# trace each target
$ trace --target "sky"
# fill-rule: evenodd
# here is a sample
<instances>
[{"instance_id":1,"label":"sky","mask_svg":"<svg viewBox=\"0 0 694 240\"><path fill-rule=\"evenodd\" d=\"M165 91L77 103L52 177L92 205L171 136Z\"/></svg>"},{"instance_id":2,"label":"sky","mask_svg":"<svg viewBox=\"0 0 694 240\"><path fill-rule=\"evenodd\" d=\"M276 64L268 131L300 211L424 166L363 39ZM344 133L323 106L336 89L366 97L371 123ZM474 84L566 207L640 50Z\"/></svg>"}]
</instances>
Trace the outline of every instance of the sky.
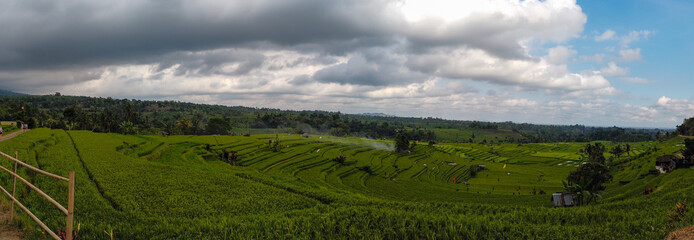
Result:
<instances>
[{"instance_id":1,"label":"sky","mask_svg":"<svg viewBox=\"0 0 694 240\"><path fill-rule=\"evenodd\" d=\"M382 113L399 116L444 118L458 120L509 121L545 124L663 128L673 128L694 113L694 4L687 0L543 0L279 0L116 0L102 1L80 0L0 0L0 89L33 94L50 94L56 92L69 95L155 100L173 100L200 103L299 110L323 110L347 113Z\"/></svg>"}]
</instances>

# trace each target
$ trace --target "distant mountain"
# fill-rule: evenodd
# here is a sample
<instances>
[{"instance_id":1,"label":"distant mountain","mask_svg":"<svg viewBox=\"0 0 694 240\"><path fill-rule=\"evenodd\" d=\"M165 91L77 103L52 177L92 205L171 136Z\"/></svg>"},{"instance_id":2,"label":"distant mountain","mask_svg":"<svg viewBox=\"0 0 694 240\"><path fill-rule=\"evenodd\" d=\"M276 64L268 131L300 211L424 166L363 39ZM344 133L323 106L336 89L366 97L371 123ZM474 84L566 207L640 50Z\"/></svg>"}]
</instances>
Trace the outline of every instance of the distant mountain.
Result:
<instances>
[{"instance_id":1,"label":"distant mountain","mask_svg":"<svg viewBox=\"0 0 694 240\"><path fill-rule=\"evenodd\" d=\"M364 116L381 117L395 117L394 115L390 115L383 113L358 113L360 114L355 114L358 115Z\"/></svg>"},{"instance_id":2,"label":"distant mountain","mask_svg":"<svg viewBox=\"0 0 694 240\"><path fill-rule=\"evenodd\" d=\"M0 96L27 96L28 94L14 92L6 90L0 89Z\"/></svg>"}]
</instances>

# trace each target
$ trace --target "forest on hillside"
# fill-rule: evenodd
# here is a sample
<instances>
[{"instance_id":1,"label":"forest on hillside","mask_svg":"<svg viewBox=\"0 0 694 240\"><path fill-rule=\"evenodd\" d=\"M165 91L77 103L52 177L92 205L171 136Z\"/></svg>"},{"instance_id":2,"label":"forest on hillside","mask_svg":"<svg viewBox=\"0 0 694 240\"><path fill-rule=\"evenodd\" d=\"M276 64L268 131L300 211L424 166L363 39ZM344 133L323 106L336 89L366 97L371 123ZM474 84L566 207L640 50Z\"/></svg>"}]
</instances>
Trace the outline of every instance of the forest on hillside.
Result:
<instances>
[{"instance_id":1,"label":"forest on hillside","mask_svg":"<svg viewBox=\"0 0 694 240\"><path fill-rule=\"evenodd\" d=\"M40 96L14 95L0 95L0 119L27 123L30 128L45 127L54 129L87 130L98 132L114 132L128 134L184 134L193 135L216 134L249 135L252 129L275 129L275 132L328 134L336 136L352 136L372 138L393 138L398 133L402 133L411 140L429 141L437 140L436 129L508 130L523 137L498 139L498 142L583 142L600 140L626 142L649 141L657 137L669 135L669 131L657 129L637 129L613 127L608 128L577 125L541 125L524 123L447 120L438 118L420 118L387 116L364 114L343 114L339 112L315 111L300 111L188 103L176 101L152 101L76 96L46 95Z\"/></svg>"}]
</instances>

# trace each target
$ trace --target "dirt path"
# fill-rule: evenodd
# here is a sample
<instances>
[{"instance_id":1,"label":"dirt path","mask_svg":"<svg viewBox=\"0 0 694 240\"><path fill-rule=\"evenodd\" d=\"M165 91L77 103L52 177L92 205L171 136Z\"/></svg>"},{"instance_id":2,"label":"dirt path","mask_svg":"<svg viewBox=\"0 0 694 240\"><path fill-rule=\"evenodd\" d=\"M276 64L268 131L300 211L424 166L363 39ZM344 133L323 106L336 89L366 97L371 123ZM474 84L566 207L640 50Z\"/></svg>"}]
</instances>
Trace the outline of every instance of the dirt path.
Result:
<instances>
[{"instance_id":1,"label":"dirt path","mask_svg":"<svg viewBox=\"0 0 694 240\"><path fill-rule=\"evenodd\" d=\"M690 226L682 229L680 229L669 234L665 239L666 240L689 240L694 239L694 226Z\"/></svg>"},{"instance_id":2,"label":"dirt path","mask_svg":"<svg viewBox=\"0 0 694 240\"><path fill-rule=\"evenodd\" d=\"M6 135L0 136L0 142L11 139L11 138L30 130L26 129L28 130L20 130Z\"/></svg>"},{"instance_id":3,"label":"dirt path","mask_svg":"<svg viewBox=\"0 0 694 240\"><path fill-rule=\"evenodd\" d=\"M9 222L9 207L4 204L3 205L1 209L3 210L1 211L0 212L0 239L5 240L24 240L24 238L22 238L22 233L17 229L13 226L9 225L8 220Z\"/></svg>"},{"instance_id":4,"label":"dirt path","mask_svg":"<svg viewBox=\"0 0 694 240\"><path fill-rule=\"evenodd\" d=\"M0 239L5 240L25 240L20 236L22 236L21 232L13 226L9 225L9 204L4 203L0 201ZM0 136L0 142L11 139L12 138L27 131L20 130L7 135Z\"/></svg>"}]
</instances>

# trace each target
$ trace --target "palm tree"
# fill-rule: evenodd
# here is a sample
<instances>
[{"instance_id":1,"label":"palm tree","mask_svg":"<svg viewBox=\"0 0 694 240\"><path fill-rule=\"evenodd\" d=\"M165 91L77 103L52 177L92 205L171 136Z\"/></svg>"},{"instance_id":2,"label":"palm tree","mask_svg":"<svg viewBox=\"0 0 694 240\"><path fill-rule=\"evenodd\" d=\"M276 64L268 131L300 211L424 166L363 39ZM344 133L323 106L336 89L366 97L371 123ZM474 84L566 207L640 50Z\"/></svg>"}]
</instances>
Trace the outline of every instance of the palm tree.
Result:
<instances>
[{"instance_id":1,"label":"palm tree","mask_svg":"<svg viewBox=\"0 0 694 240\"><path fill-rule=\"evenodd\" d=\"M589 188L591 184L592 180L586 180L585 178L581 178L579 182L575 183L567 183L566 181L562 181L564 188L565 192L573 193L573 199L577 206L583 205L585 204L589 204L594 201L597 202L597 199L601 198L601 191L592 192Z\"/></svg>"},{"instance_id":2,"label":"palm tree","mask_svg":"<svg viewBox=\"0 0 694 240\"><path fill-rule=\"evenodd\" d=\"M630 161L630 154L631 148L629 144L627 144L626 143L625 148L627 155L627 156Z\"/></svg>"},{"instance_id":3,"label":"palm tree","mask_svg":"<svg viewBox=\"0 0 694 240\"><path fill-rule=\"evenodd\" d=\"M192 121L186 118L182 118L177 121L176 124L177 127L180 128L183 133L184 134L188 133L188 129L189 129L193 126Z\"/></svg>"},{"instance_id":4,"label":"palm tree","mask_svg":"<svg viewBox=\"0 0 694 240\"><path fill-rule=\"evenodd\" d=\"M621 156L622 153L623 155L624 150L621 145L618 145L611 149L610 153L614 155L620 160Z\"/></svg>"},{"instance_id":5,"label":"palm tree","mask_svg":"<svg viewBox=\"0 0 694 240\"><path fill-rule=\"evenodd\" d=\"M133 123L129 121L124 121L120 123L119 126L122 130L124 134L130 134L134 133L134 129L135 127Z\"/></svg>"},{"instance_id":6,"label":"palm tree","mask_svg":"<svg viewBox=\"0 0 694 240\"><path fill-rule=\"evenodd\" d=\"M573 200L575 204L575 205L579 206L583 204L583 200L584 186L581 186L581 184L575 183L567 183L566 181L562 181L564 189L564 192L572 193L573 195Z\"/></svg>"}]
</instances>

